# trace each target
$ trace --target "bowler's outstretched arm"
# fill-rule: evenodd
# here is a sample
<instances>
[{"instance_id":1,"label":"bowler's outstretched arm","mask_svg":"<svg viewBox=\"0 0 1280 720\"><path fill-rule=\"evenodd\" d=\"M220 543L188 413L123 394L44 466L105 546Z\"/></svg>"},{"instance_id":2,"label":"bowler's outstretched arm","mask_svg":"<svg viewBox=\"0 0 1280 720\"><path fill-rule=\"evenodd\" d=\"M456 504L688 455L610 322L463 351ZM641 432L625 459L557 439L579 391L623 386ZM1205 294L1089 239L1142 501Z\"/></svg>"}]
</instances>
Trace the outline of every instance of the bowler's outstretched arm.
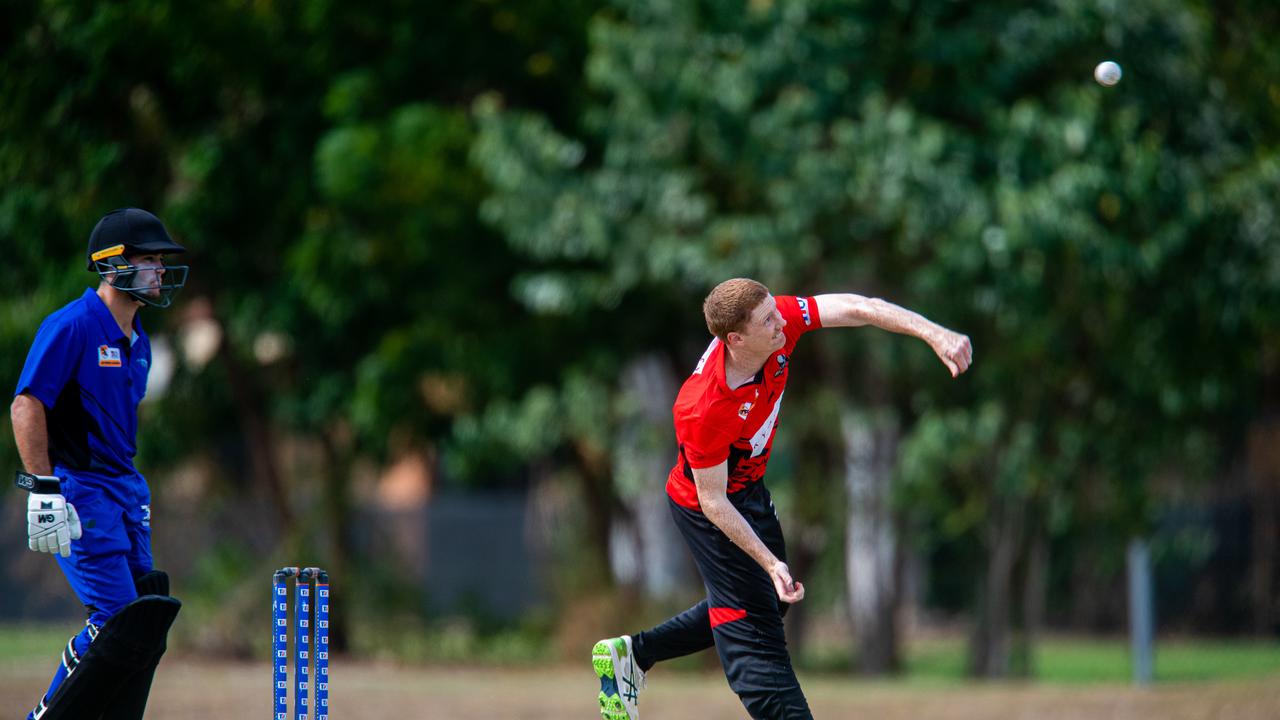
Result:
<instances>
[{"instance_id":1,"label":"bowler's outstretched arm","mask_svg":"<svg viewBox=\"0 0 1280 720\"><path fill-rule=\"evenodd\" d=\"M972 363L972 344L967 336L950 330L914 312L878 298L870 298L850 293L819 295L815 297L824 327L855 327L869 325L893 332L904 334L919 338L929 344L954 377L966 371Z\"/></svg>"}]
</instances>

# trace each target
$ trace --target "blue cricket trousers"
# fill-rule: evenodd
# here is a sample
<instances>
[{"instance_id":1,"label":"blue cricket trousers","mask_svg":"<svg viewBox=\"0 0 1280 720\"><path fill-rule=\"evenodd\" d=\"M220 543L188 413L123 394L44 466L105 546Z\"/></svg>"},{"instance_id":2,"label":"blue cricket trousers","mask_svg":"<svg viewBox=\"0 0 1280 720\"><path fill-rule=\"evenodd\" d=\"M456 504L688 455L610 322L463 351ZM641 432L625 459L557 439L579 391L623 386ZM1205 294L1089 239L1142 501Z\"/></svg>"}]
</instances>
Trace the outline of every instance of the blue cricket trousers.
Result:
<instances>
[{"instance_id":1,"label":"blue cricket trousers","mask_svg":"<svg viewBox=\"0 0 1280 720\"><path fill-rule=\"evenodd\" d=\"M152 570L150 515L150 491L144 478L140 474L112 477L55 466L54 474L61 478L63 495L76 509L81 521L83 533L81 539L72 541L70 557L55 556L64 574L89 615L85 628L69 640L42 703L52 696L82 655L107 619L137 597L134 579ZM34 712L27 719L33 720Z\"/></svg>"}]
</instances>

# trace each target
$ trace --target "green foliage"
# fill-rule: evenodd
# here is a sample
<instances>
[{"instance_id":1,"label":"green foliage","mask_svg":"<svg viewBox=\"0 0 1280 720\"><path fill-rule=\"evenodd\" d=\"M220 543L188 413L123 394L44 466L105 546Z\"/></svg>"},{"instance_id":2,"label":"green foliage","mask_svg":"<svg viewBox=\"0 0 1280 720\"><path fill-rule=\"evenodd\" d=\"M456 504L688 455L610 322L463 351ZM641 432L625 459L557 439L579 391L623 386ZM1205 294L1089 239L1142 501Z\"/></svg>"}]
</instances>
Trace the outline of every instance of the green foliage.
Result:
<instances>
[{"instance_id":1,"label":"green foliage","mask_svg":"<svg viewBox=\"0 0 1280 720\"><path fill-rule=\"evenodd\" d=\"M460 419L455 431L460 453L455 457L461 462L518 463L552 454L562 444L576 442L591 446L593 454L605 453L609 440L608 432L614 421L609 404L612 400L610 389L591 377L578 373L569 373L560 387L537 386L526 393L516 403L496 402L487 406L481 414ZM484 473L459 465L454 469L462 476L483 477Z\"/></svg>"},{"instance_id":2,"label":"green foliage","mask_svg":"<svg viewBox=\"0 0 1280 720\"><path fill-rule=\"evenodd\" d=\"M984 563L970 548L984 548L995 507L1029 508L1029 532L1059 538L1099 532L1115 539L1146 530L1162 499L1148 483L1160 473L1191 483L1208 475L1256 411L1258 377L1276 364L1277 244L1271 240L1276 154L1270 111L1260 113L1214 77L1216 57L1239 58L1219 37L1255 36L1237 15L1215 36L1215 10L1199 2L983 4L836 1L658 3L621 0L593 21L586 79L595 96L575 133L488 96L473 106L479 134L472 155L492 189L482 213L531 264L515 286L520 299L535 312L571 315L596 309L624 323L627 299L662 294L694 306L708 285L732 275L751 274L782 291L852 291L886 295L974 337L975 369L958 383L937 383L930 356L837 344L840 362L886 380L907 417L901 506L926 548L951 544L969 576ZM1090 78L1091 63L1108 56L1122 61L1127 77L1117 88L1100 88ZM670 347L668 327L648 335L649 347Z\"/></svg>"},{"instance_id":3,"label":"green foliage","mask_svg":"<svg viewBox=\"0 0 1280 720\"><path fill-rule=\"evenodd\" d=\"M16 378L38 320L96 281L79 263L90 227L108 209L135 204L155 210L191 252L193 275L177 309L143 314L149 332L175 338L187 315L211 317L222 330L222 352L205 365L179 355L169 394L145 408L140 462L148 472L199 453L227 465L223 479L243 477L244 430L258 413L273 432L329 440L339 456L383 458L410 444L438 444L451 475L477 484L509 482L534 462L602 480L599 502L646 491L634 448L657 449L670 431L637 431L639 411L618 380L630 361L653 355L683 373L706 340L697 306L708 286L731 275L755 275L781 292L857 291L905 304L974 338L977 362L969 375L950 383L926 347L854 331L813 341L812 376L787 401L829 421L850 401L893 410L904 429L900 506L916 539L967 579L981 570L980 533L996 502L1030 506L1056 543L1142 532L1165 501L1149 478L1198 479L1215 472L1261 410L1261 378L1280 374L1280 248L1274 229L1280 185L1280 98L1273 3L1148 0L1133 3L810 0L556 2L196 3L19 0L0 9L0 279L10 291L0 306L0 375ZM814 481L839 463L835 422L812 421L780 437L777 472L798 513L840 535L831 485ZM1126 77L1115 89L1095 86L1088 72L1104 56L1121 61ZM254 348L275 339L284 350L272 358Z\"/></svg>"},{"instance_id":4,"label":"green foliage","mask_svg":"<svg viewBox=\"0 0 1280 720\"><path fill-rule=\"evenodd\" d=\"M6 11L0 155L6 190L0 201L0 230L10 262L0 273L13 286L34 288L22 302L5 303L2 361L12 377L37 319L68 299L80 247L97 217L113 206L132 204L154 209L192 250L194 273L185 297L206 296L250 377L204 375L199 384L238 383L272 387L278 421L307 431L347 414L374 451L396 425L437 436L448 418L539 368L510 367L502 355L528 341L494 331L518 311L506 296L513 263L474 218L482 187L465 161L472 133L462 112L471 94L493 87L542 107L569 110L576 90L570 79L581 54L592 3L489 3L441 6L394 2L356 7L317 1L295 8L216 3L188 9L160 0L106 5L78 2L17 4ZM432 408L414 391L424 370L468 387L458 405ZM259 370L249 350L263 332L281 333L290 346L287 364ZM208 413L215 422L231 409L224 391ZM149 328L161 332L174 313L155 316ZM181 366L180 375L205 371Z\"/></svg>"},{"instance_id":5,"label":"green foliage","mask_svg":"<svg viewBox=\"0 0 1280 720\"><path fill-rule=\"evenodd\" d=\"M979 534L986 526L989 510L996 496L1028 494L1034 491L1035 474L1039 468L1032 451L1031 428L1025 424L1013 426L998 405L988 403L971 412L964 409L928 415L921 419L902 451L902 461L899 471L904 480L898 494L901 510L931 519L916 529L916 540L926 546L969 538Z\"/></svg>"}]
</instances>

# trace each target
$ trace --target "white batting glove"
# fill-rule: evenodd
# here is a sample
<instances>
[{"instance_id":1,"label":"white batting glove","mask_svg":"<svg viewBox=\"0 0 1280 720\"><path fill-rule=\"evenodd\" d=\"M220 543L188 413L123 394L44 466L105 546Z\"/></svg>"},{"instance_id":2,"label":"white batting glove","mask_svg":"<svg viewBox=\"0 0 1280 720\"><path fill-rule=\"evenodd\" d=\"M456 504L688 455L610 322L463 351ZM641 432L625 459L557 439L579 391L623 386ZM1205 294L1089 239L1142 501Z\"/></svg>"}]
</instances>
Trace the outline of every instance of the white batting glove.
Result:
<instances>
[{"instance_id":1,"label":"white batting glove","mask_svg":"<svg viewBox=\"0 0 1280 720\"><path fill-rule=\"evenodd\" d=\"M32 551L57 553L64 557L70 557L71 541L80 539L82 535L82 526L77 512L72 504L67 502L62 494L34 493L29 494L28 507L28 533L29 547ZM43 479L47 476L37 476Z\"/></svg>"}]
</instances>

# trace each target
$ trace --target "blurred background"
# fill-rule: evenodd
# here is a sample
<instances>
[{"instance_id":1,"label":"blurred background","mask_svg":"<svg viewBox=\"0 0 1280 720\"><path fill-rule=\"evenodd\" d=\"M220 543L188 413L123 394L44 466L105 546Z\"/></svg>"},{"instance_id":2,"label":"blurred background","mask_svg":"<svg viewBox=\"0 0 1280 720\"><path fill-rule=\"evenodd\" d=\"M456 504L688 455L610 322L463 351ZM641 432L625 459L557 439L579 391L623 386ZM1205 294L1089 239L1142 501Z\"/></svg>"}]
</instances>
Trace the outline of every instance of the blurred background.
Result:
<instances>
[{"instance_id":1,"label":"blurred background","mask_svg":"<svg viewBox=\"0 0 1280 720\"><path fill-rule=\"evenodd\" d=\"M149 208L190 251L191 279L171 309L141 312L156 351L136 461L154 489L154 555L187 605L172 641L176 656L262 663L265 689L270 572L283 564L325 565L334 577L334 642L349 660L437 667L583 665L583 716L595 706L583 656L595 638L638 630L698 600L702 587L665 508L663 485L675 454L669 407L707 341L700 300L720 279L752 275L779 293L860 292L907 306L973 338L975 367L954 381L924 343L871 329L818 333L803 340L768 476L808 598L787 619L801 677L1005 678L1124 683L1129 679L1127 549L1145 547L1154 584L1158 682L1269 676L1280 674L1280 73L1280 7L1268 0L1005 1L907 0L585 0L112 2L8 0L0 6L0 377L15 382L39 321L98 280L84 270L84 244L98 217L120 205ZM53 562L23 547L25 495L12 489L0 497L0 637L40 686L83 614ZM682 663L731 704L712 654ZM1093 66L1110 58L1125 70L1117 87L1094 83ZM5 413L0 469L19 465Z\"/></svg>"}]
</instances>

